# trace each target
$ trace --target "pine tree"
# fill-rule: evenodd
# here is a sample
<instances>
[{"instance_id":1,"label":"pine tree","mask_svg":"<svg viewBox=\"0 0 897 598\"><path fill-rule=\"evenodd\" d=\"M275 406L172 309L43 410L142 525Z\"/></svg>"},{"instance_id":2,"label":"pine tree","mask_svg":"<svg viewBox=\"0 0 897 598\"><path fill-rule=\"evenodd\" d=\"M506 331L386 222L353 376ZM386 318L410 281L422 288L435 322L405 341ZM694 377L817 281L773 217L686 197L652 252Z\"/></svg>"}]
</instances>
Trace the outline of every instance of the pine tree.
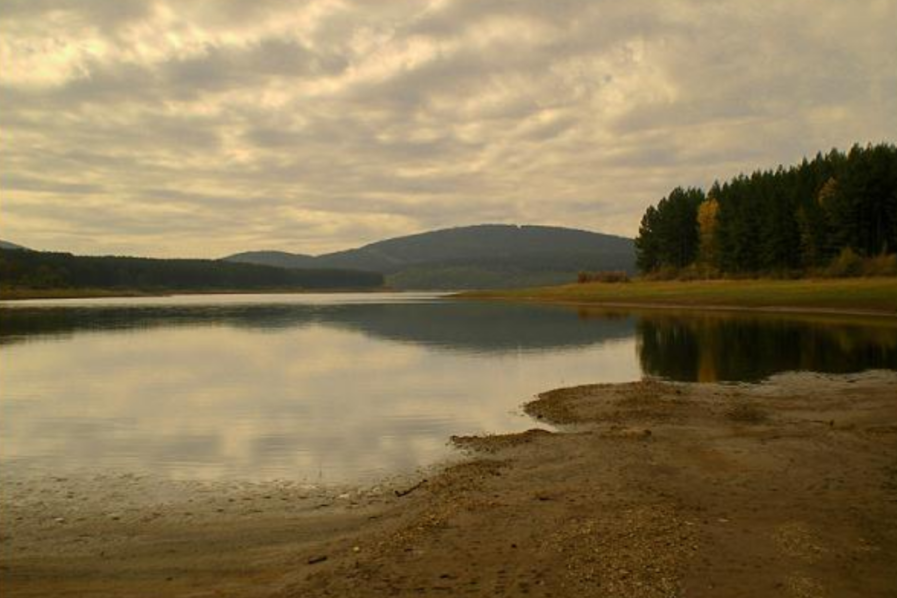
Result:
<instances>
[{"instance_id":1,"label":"pine tree","mask_svg":"<svg viewBox=\"0 0 897 598\"><path fill-rule=\"evenodd\" d=\"M644 214L637 242L639 267L646 272L664 268L682 269L696 263L706 271L716 269L729 274L756 274L803 268L807 270L826 266L847 249L866 257L897 252L897 146L883 144L864 148L856 145L846 154L834 149L790 168L754 172L750 177L742 175L722 184L715 182L706 198L702 190L677 188Z\"/></svg>"},{"instance_id":2,"label":"pine tree","mask_svg":"<svg viewBox=\"0 0 897 598\"><path fill-rule=\"evenodd\" d=\"M657 270L659 265L657 234L655 229L657 222L657 211L653 206L649 206L642 218L639 230L639 234L635 240L637 256L637 267L643 272L651 272Z\"/></svg>"}]
</instances>

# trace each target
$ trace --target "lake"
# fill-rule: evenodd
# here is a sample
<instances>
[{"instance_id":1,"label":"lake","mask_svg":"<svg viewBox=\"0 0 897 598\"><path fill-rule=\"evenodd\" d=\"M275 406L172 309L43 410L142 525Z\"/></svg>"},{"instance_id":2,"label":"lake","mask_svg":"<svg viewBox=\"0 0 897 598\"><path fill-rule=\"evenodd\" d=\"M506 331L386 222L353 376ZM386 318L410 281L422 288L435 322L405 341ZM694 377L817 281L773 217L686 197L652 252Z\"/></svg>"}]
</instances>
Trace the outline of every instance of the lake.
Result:
<instances>
[{"instance_id":1,"label":"lake","mask_svg":"<svg viewBox=\"0 0 897 598\"><path fill-rule=\"evenodd\" d=\"M82 472L139 472L181 479L305 480L311 483L361 482L430 465L453 454L447 443L450 435L518 431L538 425L522 413L520 405L541 391L577 384L632 381L648 376L681 381L756 381L783 371L858 372L868 369L897 369L897 324L893 320L649 311L636 312L449 300L433 294L387 294L181 296L152 298L25 301L0 303L0 466L55 475Z\"/></svg>"}]
</instances>

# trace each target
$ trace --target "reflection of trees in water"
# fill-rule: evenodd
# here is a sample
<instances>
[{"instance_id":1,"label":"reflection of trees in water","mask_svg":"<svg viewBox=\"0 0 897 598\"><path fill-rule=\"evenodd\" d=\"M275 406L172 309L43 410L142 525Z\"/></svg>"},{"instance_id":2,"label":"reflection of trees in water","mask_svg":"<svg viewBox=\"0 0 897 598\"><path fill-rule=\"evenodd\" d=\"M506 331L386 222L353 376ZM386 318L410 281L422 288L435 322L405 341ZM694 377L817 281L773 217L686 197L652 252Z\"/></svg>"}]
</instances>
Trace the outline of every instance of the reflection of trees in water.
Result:
<instances>
[{"instance_id":1,"label":"reflection of trees in water","mask_svg":"<svg viewBox=\"0 0 897 598\"><path fill-rule=\"evenodd\" d=\"M617 314L613 317L586 318L571 309L546 306L468 302L448 302L345 304L341 305L274 304L128 307L26 308L0 309L0 345L45 337L57 337L85 333L179 327L229 327L260 332L273 332L315 325L358 332L374 338L468 352L505 352L523 350L548 350L589 346L612 340L633 337L635 328L634 317Z\"/></svg>"},{"instance_id":2,"label":"reflection of trees in water","mask_svg":"<svg viewBox=\"0 0 897 598\"><path fill-rule=\"evenodd\" d=\"M643 370L648 374L682 381L759 380L780 372L800 370L833 373L847 373L879 368L897 370L897 326L855 323L842 323L816 319L805 319L771 316L748 317L715 314L706 316L643 316L638 323L638 351Z\"/></svg>"},{"instance_id":3,"label":"reflection of trees in water","mask_svg":"<svg viewBox=\"0 0 897 598\"><path fill-rule=\"evenodd\" d=\"M639 359L646 374L687 381L758 380L781 371L806 370L835 373L854 372L872 368L897 369L897 324L859 321L846 322L822 318L768 315L736 316L718 313L702 315L643 312L637 317L628 312L514 304L463 302L426 302L422 303L317 305L279 304L42 308L0 309L0 344L87 333L178 327L229 327L263 333L316 325L362 333L373 338L464 352L550 351L590 346L617 339L631 338L637 331Z\"/></svg>"}]
</instances>

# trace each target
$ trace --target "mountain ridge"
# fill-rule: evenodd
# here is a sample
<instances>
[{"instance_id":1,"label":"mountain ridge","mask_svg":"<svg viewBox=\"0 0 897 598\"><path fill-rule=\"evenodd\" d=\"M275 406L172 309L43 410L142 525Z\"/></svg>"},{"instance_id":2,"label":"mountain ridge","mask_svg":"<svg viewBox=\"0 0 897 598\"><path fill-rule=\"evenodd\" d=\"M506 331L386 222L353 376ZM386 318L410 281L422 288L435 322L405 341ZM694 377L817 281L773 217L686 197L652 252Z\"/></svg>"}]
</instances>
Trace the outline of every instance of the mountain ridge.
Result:
<instances>
[{"instance_id":1,"label":"mountain ridge","mask_svg":"<svg viewBox=\"0 0 897 598\"><path fill-rule=\"evenodd\" d=\"M373 271L386 275L389 284L397 288L411 289L506 287L551 284L571 280L580 270L622 270L632 273L635 268L635 252L633 239L578 229L554 226L485 224L442 229L382 240L355 248L314 256L273 250L238 253L221 259L227 261L292 268L337 268Z\"/></svg>"},{"instance_id":2,"label":"mountain ridge","mask_svg":"<svg viewBox=\"0 0 897 598\"><path fill-rule=\"evenodd\" d=\"M28 248L8 241L0 240L0 249L14 250L18 250L31 251Z\"/></svg>"}]
</instances>

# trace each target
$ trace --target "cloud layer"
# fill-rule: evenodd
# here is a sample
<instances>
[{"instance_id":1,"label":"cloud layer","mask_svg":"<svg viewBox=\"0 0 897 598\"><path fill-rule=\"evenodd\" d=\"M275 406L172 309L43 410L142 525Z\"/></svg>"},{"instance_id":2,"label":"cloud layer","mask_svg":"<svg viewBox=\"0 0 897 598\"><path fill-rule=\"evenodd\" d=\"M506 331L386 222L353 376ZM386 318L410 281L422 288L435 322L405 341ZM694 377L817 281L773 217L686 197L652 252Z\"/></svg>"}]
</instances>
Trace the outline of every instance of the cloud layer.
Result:
<instances>
[{"instance_id":1,"label":"cloud layer","mask_svg":"<svg viewBox=\"0 0 897 598\"><path fill-rule=\"evenodd\" d=\"M0 213L0 237L38 248L93 253L215 257L237 251L268 248L317 253L426 229L485 222L545 223L634 235L643 209L678 184L705 184L747 170L792 162L822 149L897 139L897 1L871 0L858 4L827 0L794 0L754 5L740 1L480 0L275 0L251 2L236 0L0 0Z\"/></svg>"}]
</instances>

